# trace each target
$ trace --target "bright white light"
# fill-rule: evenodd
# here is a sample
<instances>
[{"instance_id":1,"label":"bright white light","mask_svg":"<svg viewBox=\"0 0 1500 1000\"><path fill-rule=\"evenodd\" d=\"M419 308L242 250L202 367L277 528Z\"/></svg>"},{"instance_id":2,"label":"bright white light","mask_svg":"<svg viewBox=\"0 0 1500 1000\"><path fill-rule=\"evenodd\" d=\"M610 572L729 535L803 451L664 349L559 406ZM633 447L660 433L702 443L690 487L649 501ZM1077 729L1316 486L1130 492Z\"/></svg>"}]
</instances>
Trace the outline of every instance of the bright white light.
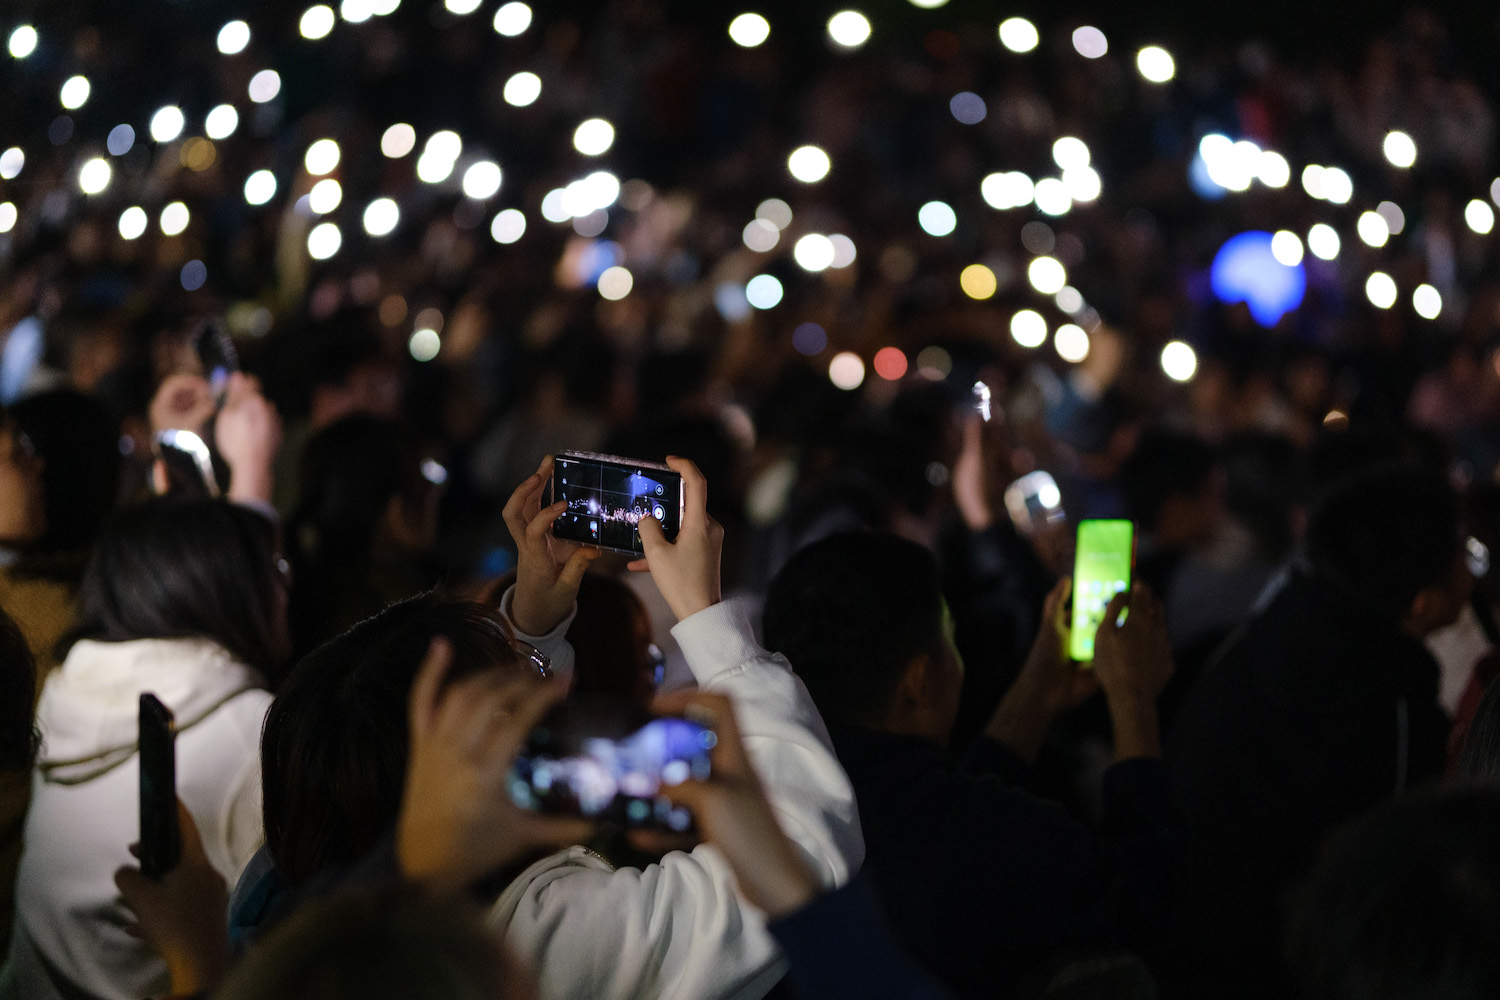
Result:
<instances>
[{"instance_id":1,"label":"bright white light","mask_svg":"<svg viewBox=\"0 0 1500 1000\"><path fill-rule=\"evenodd\" d=\"M762 274L751 278L745 287L745 296L750 305L758 309L765 310L771 309L781 301L784 293L781 283L774 276Z\"/></svg>"},{"instance_id":2,"label":"bright white light","mask_svg":"<svg viewBox=\"0 0 1500 1000\"><path fill-rule=\"evenodd\" d=\"M797 148L788 157L788 169L794 178L804 183L815 183L826 177L831 168L831 162L826 152L816 146L808 145Z\"/></svg>"},{"instance_id":3,"label":"bright white light","mask_svg":"<svg viewBox=\"0 0 1500 1000\"><path fill-rule=\"evenodd\" d=\"M279 94L281 87L281 82L278 72L268 69L256 73L250 81L247 90L250 100L255 103L266 103L274 99Z\"/></svg>"},{"instance_id":4,"label":"bright white light","mask_svg":"<svg viewBox=\"0 0 1500 1000\"><path fill-rule=\"evenodd\" d=\"M923 205L918 211L918 222L923 231L935 237L942 237L950 234L956 229L957 219L954 211L946 202L932 201Z\"/></svg>"},{"instance_id":5,"label":"bright white light","mask_svg":"<svg viewBox=\"0 0 1500 1000\"><path fill-rule=\"evenodd\" d=\"M247 23L241 20L235 20L226 23L220 30L217 37L217 48L223 55L235 55L241 52L247 47L251 37L251 32Z\"/></svg>"},{"instance_id":6,"label":"bright white light","mask_svg":"<svg viewBox=\"0 0 1500 1000\"><path fill-rule=\"evenodd\" d=\"M76 75L67 79L60 90L60 102L65 109L75 110L83 106L87 101L90 95L91 87L87 78L81 75Z\"/></svg>"},{"instance_id":7,"label":"bright white light","mask_svg":"<svg viewBox=\"0 0 1500 1000\"><path fill-rule=\"evenodd\" d=\"M583 210L572 214L576 216L586 215L594 211L611 207L618 200L621 190L621 183L615 175L607 171L597 171L580 180L569 185L570 198L576 197L583 202Z\"/></svg>"},{"instance_id":8,"label":"bright white light","mask_svg":"<svg viewBox=\"0 0 1500 1000\"><path fill-rule=\"evenodd\" d=\"M1367 297L1372 304L1381 309L1390 309L1395 303L1398 296L1397 286L1392 278L1384 272L1376 271L1371 274L1367 280L1365 287Z\"/></svg>"},{"instance_id":9,"label":"bright white light","mask_svg":"<svg viewBox=\"0 0 1500 1000\"><path fill-rule=\"evenodd\" d=\"M340 149L336 141L326 138L315 141L308 149L303 160L308 173L313 176L322 176L334 171L340 160Z\"/></svg>"},{"instance_id":10,"label":"bright white light","mask_svg":"<svg viewBox=\"0 0 1500 1000\"><path fill-rule=\"evenodd\" d=\"M1307 245L1313 254L1323 260L1332 260L1338 257L1341 247L1341 242L1336 230L1324 223L1317 223L1309 230Z\"/></svg>"},{"instance_id":11,"label":"bright white light","mask_svg":"<svg viewBox=\"0 0 1500 1000\"><path fill-rule=\"evenodd\" d=\"M414 359L420 362L428 362L437 357L441 349L441 338L435 330L428 328L415 330L409 339L408 346L409 352Z\"/></svg>"},{"instance_id":12,"label":"bright white light","mask_svg":"<svg viewBox=\"0 0 1500 1000\"><path fill-rule=\"evenodd\" d=\"M13 203L9 202L0 203L0 233L10 232L14 227L18 219L18 211Z\"/></svg>"},{"instance_id":13,"label":"bright white light","mask_svg":"<svg viewBox=\"0 0 1500 1000\"><path fill-rule=\"evenodd\" d=\"M912 5L920 9L936 9L946 5L950 0L908 0Z\"/></svg>"},{"instance_id":14,"label":"bright white light","mask_svg":"<svg viewBox=\"0 0 1500 1000\"><path fill-rule=\"evenodd\" d=\"M502 181L502 171L498 164L491 161L480 161L471 165L465 172L462 183L463 190L466 196L474 200L483 201L493 196L499 191Z\"/></svg>"},{"instance_id":15,"label":"bright white light","mask_svg":"<svg viewBox=\"0 0 1500 1000\"><path fill-rule=\"evenodd\" d=\"M176 201L167 205L159 215L159 224L162 232L169 237L178 235L185 230L190 220L190 213L186 205L180 201Z\"/></svg>"},{"instance_id":16,"label":"bright white light","mask_svg":"<svg viewBox=\"0 0 1500 1000\"><path fill-rule=\"evenodd\" d=\"M417 162L416 173L419 179L428 184L437 184L449 179L454 169L454 160L436 156L430 152L424 152Z\"/></svg>"},{"instance_id":17,"label":"bright white light","mask_svg":"<svg viewBox=\"0 0 1500 1000\"><path fill-rule=\"evenodd\" d=\"M136 239L143 235L149 223L147 213L140 206L132 206L124 211L118 219L118 230L121 237L127 241Z\"/></svg>"},{"instance_id":18,"label":"bright white light","mask_svg":"<svg viewBox=\"0 0 1500 1000\"><path fill-rule=\"evenodd\" d=\"M270 170L263 169L256 171L249 175L244 186L244 197L250 205L263 205L273 198L277 189L277 182L275 176Z\"/></svg>"},{"instance_id":19,"label":"bright white light","mask_svg":"<svg viewBox=\"0 0 1500 1000\"><path fill-rule=\"evenodd\" d=\"M1090 347L1090 341L1088 335L1081 327L1074 324L1064 324L1057 329L1053 337L1054 348L1063 360L1074 363L1081 362L1087 358Z\"/></svg>"},{"instance_id":20,"label":"bright white light","mask_svg":"<svg viewBox=\"0 0 1500 1000\"><path fill-rule=\"evenodd\" d=\"M771 198L760 203L757 207L756 218L770 222L780 230L785 230L791 223L793 219L793 214L789 205L781 199Z\"/></svg>"},{"instance_id":21,"label":"bright white light","mask_svg":"<svg viewBox=\"0 0 1500 1000\"><path fill-rule=\"evenodd\" d=\"M1081 293L1071 286L1065 286L1054 296L1054 301L1058 308L1070 315L1075 315L1083 310L1085 302Z\"/></svg>"},{"instance_id":22,"label":"bright white light","mask_svg":"<svg viewBox=\"0 0 1500 1000\"><path fill-rule=\"evenodd\" d=\"M153 140L159 143L169 142L177 138L182 132L184 125L184 116L179 108L170 105L161 108L153 116L150 122L149 130Z\"/></svg>"},{"instance_id":23,"label":"bright white light","mask_svg":"<svg viewBox=\"0 0 1500 1000\"><path fill-rule=\"evenodd\" d=\"M1241 192L1247 190L1259 171L1262 161L1263 151L1254 143L1247 140L1232 142L1226 135L1211 133L1200 139L1199 152L1211 180L1227 190Z\"/></svg>"},{"instance_id":24,"label":"bright white light","mask_svg":"<svg viewBox=\"0 0 1500 1000\"><path fill-rule=\"evenodd\" d=\"M1083 26L1075 29L1072 39L1075 50L1086 58L1096 59L1105 55L1108 50L1107 38L1101 30L1091 26Z\"/></svg>"},{"instance_id":25,"label":"bright white light","mask_svg":"<svg viewBox=\"0 0 1500 1000\"><path fill-rule=\"evenodd\" d=\"M828 237L834 249L834 256L831 266L836 269L841 269L852 265L857 258L857 249L852 239L842 234L832 234Z\"/></svg>"},{"instance_id":26,"label":"bright white light","mask_svg":"<svg viewBox=\"0 0 1500 1000\"><path fill-rule=\"evenodd\" d=\"M1005 173L994 173L985 177L981 184L981 194L987 204L999 211L1024 206L1032 203L1035 195L1035 185L1029 176L1019 171Z\"/></svg>"},{"instance_id":27,"label":"bright white light","mask_svg":"<svg viewBox=\"0 0 1500 1000\"><path fill-rule=\"evenodd\" d=\"M543 216L548 222L559 223L571 220L574 216L567 203L567 192L563 189L553 189L546 194L541 203L540 209Z\"/></svg>"},{"instance_id":28,"label":"bright white light","mask_svg":"<svg viewBox=\"0 0 1500 1000\"><path fill-rule=\"evenodd\" d=\"M87 161L80 170L78 181L80 189L86 194L91 195L99 194L107 188L111 179L112 173L109 163L103 158L96 157Z\"/></svg>"},{"instance_id":29,"label":"bright white light","mask_svg":"<svg viewBox=\"0 0 1500 1000\"><path fill-rule=\"evenodd\" d=\"M497 214L491 225L491 236L497 243L506 244L512 244L516 242L524 235L526 227L526 220L524 214L517 209L512 208L504 210Z\"/></svg>"},{"instance_id":30,"label":"bright white light","mask_svg":"<svg viewBox=\"0 0 1500 1000\"><path fill-rule=\"evenodd\" d=\"M1294 267L1302 261L1304 254L1303 242L1296 234L1286 230L1281 230L1274 235L1271 244L1271 251L1274 258L1280 263L1288 267Z\"/></svg>"},{"instance_id":31,"label":"bright white light","mask_svg":"<svg viewBox=\"0 0 1500 1000\"><path fill-rule=\"evenodd\" d=\"M1160 355L1160 363L1163 370L1174 381L1184 383L1191 380L1196 372L1198 364L1196 353L1191 346L1181 341L1173 341L1165 345Z\"/></svg>"},{"instance_id":32,"label":"bright white light","mask_svg":"<svg viewBox=\"0 0 1500 1000\"><path fill-rule=\"evenodd\" d=\"M319 4L309 8L302 15L299 22L299 30L302 37L311 40L317 40L326 37L334 27L336 22L335 14L331 7Z\"/></svg>"},{"instance_id":33,"label":"bright white light","mask_svg":"<svg viewBox=\"0 0 1500 1000\"><path fill-rule=\"evenodd\" d=\"M1072 198L1062 180L1055 178L1044 178L1036 183L1034 197L1037 208L1044 213L1053 216L1061 216L1071 210Z\"/></svg>"},{"instance_id":34,"label":"bright white light","mask_svg":"<svg viewBox=\"0 0 1500 1000\"><path fill-rule=\"evenodd\" d=\"M504 4L497 10L493 24L495 31L503 36L514 37L525 32L532 22L532 10L527 4L519 2L509 2Z\"/></svg>"},{"instance_id":35,"label":"bright white light","mask_svg":"<svg viewBox=\"0 0 1500 1000\"><path fill-rule=\"evenodd\" d=\"M1102 181L1099 174L1091 166L1081 166L1064 169L1062 181L1073 203L1087 203L1095 201L1102 192Z\"/></svg>"},{"instance_id":36,"label":"bright white light","mask_svg":"<svg viewBox=\"0 0 1500 1000\"><path fill-rule=\"evenodd\" d=\"M1361 240L1369 246L1376 248L1383 247L1388 241L1390 234L1388 224L1378 213L1367 211L1360 215L1357 221L1357 232Z\"/></svg>"},{"instance_id":37,"label":"bright white light","mask_svg":"<svg viewBox=\"0 0 1500 1000\"><path fill-rule=\"evenodd\" d=\"M347 23L363 23L375 15L375 9L372 0L342 0L339 11L340 15Z\"/></svg>"},{"instance_id":38,"label":"bright white light","mask_svg":"<svg viewBox=\"0 0 1500 1000\"><path fill-rule=\"evenodd\" d=\"M837 353L831 360L828 371L829 379L837 388L847 391L854 391L864 382L866 372L863 360L855 353L848 351Z\"/></svg>"},{"instance_id":39,"label":"bright white light","mask_svg":"<svg viewBox=\"0 0 1500 1000\"><path fill-rule=\"evenodd\" d=\"M212 109L205 119L205 133L210 139L219 140L227 138L233 134L237 128L239 119L237 111L233 106L226 104L221 104Z\"/></svg>"},{"instance_id":40,"label":"bright white light","mask_svg":"<svg viewBox=\"0 0 1500 1000\"><path fill-rule=\"evenodd\" d=\"M1306 193L1312 198L1322 200L1326 198L1324 183L1325 168L1316 164L1310 164L1302 170L1301 183Z\"/></svg>"},{"instance_id":41,"label":"bright white light","mask_svg":"<svg viewBox=\"0 0 1500 1000\"><path fill-rule=\"evenodd\" d=\"M1442 296L1434 286L1425 283L1418 286L1414 291L1412 299L1414 309L1423 319L1434 320L1440 315L1442 308Z\"/></svg>"},{"instance_id":42,"label":"bright white light","mask_svg":"<svg viewBox=\"0 0 1500 1000\"><path fill-rule=\"evenodd\" d=\"M542 90L542 82L538 75L527 70L513 75L507 81L503 90L504 101L515 107L527 107L538 99Z\"/></svg>"},{"instance_id":43,"label":"bright white light","mask_svg":"<svg viewBox=\"0 0 1500 1000\"><path fill-rule=\"evenodd\" d=\"M462 152L462 140L458 134L450 130L443 130L433 134L424 146L424 155L430 155L437 159L456 160Z\"/></svg>"},{"instance_id":44,"label":"bright white light","mask_svg":"<svg viewBox=\"0 0 1500 1000\"><path fill-rule=\"evenodd\" d=\"M1335 167L1325 167L1322 174L1322 184L1323 196L1329 201L1336 204L1346 204L1352 199L1354 191L1351 177L1343 169Z\"/></svg>"},{"instance_id":45,"label":"bright white light","mask_svg":"<svg viewBox=\"0 0 1500 1000\"><path fill-rule=\"evenodd\" d=\"M1169 81L1175 76L1175 63L1172 56L1164 49L1158 46L1147 46L1140 50L1137 57L1137 67L1142 76L1149 81L1156 83L1164 83Z\"/></svg>"},{"instance_id":46,"label":"bright white light","mask_svg":"<svg viewBox=\"0 0 1500 1000\"><path fill-rule=\"evenodd\" d=\"M1476 199L1469 202L1465 209L1465 220L1469 227L1476 233L1483 235L1490 233L1495 225L1495 214L1489 203Z\"/></svg>"},{"instance_id":47,"label":"bright white light","mask_svg":"<svg viewBox=\"0 0 1500 1000\"><path fill-rule=\"evenodd\" d=\"M616 265L610 267L603 271L598 280L597 287L601 296L607 300L616 301L623 299L629 294L633 287L633 277L630 271L624 267Z\"/></svg>"},{"instance_id":48,"label":"bright white light","mask_svg":"<svg viewBox=\"0 0 1500 1000\"><path fill-rule=\"evenodd\" d=\"M415 148L416 134L414 129L410 124L400 123L391 126L383 133L381 141L381 150L386 157L394 159L405 157Z\"/></svg>"},{"instance_id":49,"label":"bright white light","mask_svg":"<svg viewBox=\"0 0 1500 1000\"><path fill-rule=\"evenodd\" d=\"M1414 141L1407 133L1395 130L1387 134L1383 142L1383 152L1389 163L1399 168L1410 168L1415 163L1417 151Z\"/></svg>"},{"instance_id":50,"label":"bright white light","mask_svg":"<svg viewBox=\"0 0 1500 1000\"><path fill-rule=\"evenodd\" d=\"M1026 53L1035 49L1039 43L1039 34L1034 24L1023 17L1011 17L1001 23L999 27L1000 41L1005 48L1016 53Z\"/></svg>"},{"instance_id":51,"label":"bright white light","mask_svg":"<svg viewBox=\"0 0 1500 1000\"><path fill-rule=\"evenodd\" d=\"M1500 178L1496 178L1492 183L1490 188L1491 200L1500 206Z\"/></svg>"},{"instance_id":52,"label":"bright white light","mask_svg":"<svg viewBox=\"0 0 1500 1000\"><path fill-rule=\"evenodd\" d=\"M38 34L34 27L27 25L16 27L9 37L8 48L12 58L23 59L34 53L38 43Z\"/></svg>"},{"instance_id":53,"label":"bright white light","mask_svg":"<svg viewBox=\"0 0 1500 1000\"><path fill-rule=\"evenodd\" d=\"M1387 224L1391 235L1398 235L1404 231L1406 221L1404 213L1400 207L1393 202L1387 201L1382 201L1375 210Z\"/></svg>"},{"instance_id":54,"label":"bright white light","mask_svg":"<svg viewBox=\"0 0 1500 1000\"><path fill-rule=\"evenodd\" d=\"M748 48L760 46L768 39L771 28L769 22L758 13L744 13L734 18L729 25L728 32L732 41L739 46Z\"/></svg>"},{"instance_id":55,"label":"bright white light","mask_svg":"<svg viewBox=\"0 0 1500 1000\"><path fill-rule=\"evenodd\" d=\"M313 185L308 195L308 207L315 213L320 215L327 214L337 209L342 199L342 189L338 182L331 178L326 178Z\"/></svg>"},{"instance_id":56,"label":"bright white light","mask_svg":"<svg viewBox=\"0 0 1500 1000\"><path fill-rule=\"evenodd\" d=\"M859 47L867 41L871 33L871 25L867 18L857 11L847 10L834 14L827 23L827 31L830 38L839 46L850 49Z\"/></svg>"},{"instance_id":57,"label":"bright white light","mask_svg":"<svg viewBox=\"0 0 1500 1000\"><path fill-rule=\"evenodd\" d=\"M804 270L816 273L827 269L833 263L835 252L832 242L823 234L807 234L800 238L794 246L793 254L796 261Z\"/></svg>"},{"instance_id":58,"label":"bright white light","mask_svg":"<svg viewBox=\"0 0 1500 1000\"><path fill-rule=\"evenodd\" d=\"M746 226L742 234L742 240L747 248L756 252L767 252L775 248L779 240L780 232L773 223L762 219L754 219Z\"/></svg>"},{"instance_id":59,"label":"bright white light","mask_svg":"<svg viewBox=\"0 0 1500 1000\"><path fill-rule=\"evenodd\" d=\"M340 230L333 222L325 222L313 227L308 236L307 245L310 256L318 260L327 260L336 254L340 248L342 240Z\"/></svg>"},{"instance_id":60,"label":"bright white light","mask_svg":"<svg viewBox=\"0 0 1500 1000\"><path fill-rule=\"evenodd\" d=\"M372 13L377 16L387 16L393 13L399 8L401 0L372 0L371 7Z\"/></svg>"},{"instance_id":61,"label":"bright white light","mask_svg":"<svg viewBox=\"0 0 1500 1000\"><path fill-rule=\"evenodd\" d=\"M1053 158L1059 167L1065 170L1072 168L1088 166L1091 160L1091 154L1086 144L1081 140L1075 137L1065 136L1055 142L1052 149Z\"/></svg>"},{"instance_id":62,"label":"bright white light","mask_svg":"<svg viewBox=\"0 0 1500 1000\"><path fill-rule=\"evenodd\" d=\"M1032 260L1028 267L1028 280L1037 291L1045 295L1057 294L1067 283L1066 271L1061 262L1050 256L1041 256Z\"/></svg>"},{"instance_id":63,"label":"bright white light","mask_svg":"<svg viewBox=\"0 0 1500 1000\"><path fill-rule=\"evenodd\" d=\"M472 13L479 8L481 4L481 0L445 0L445 7L451 12L456 15L465 16Z\"/></svg>"},{"instance_id":64,"label":"bright white light","mask_svg":"<svg viewBox=\"0 0 1500 1000\"><path fill-rule=\"evenodd\" d=\"M1045 319L1034 310L1024 309L1014 314L1010 323L1011 336L1020 346L1032 349L1039 347L1046 341L1048 331Z\"/></svg>"},{"instance_id":65,"label":"bright white light","mask_svg":"<svg viewBox=\"0 0 1500 1000\"><path fill-rule=\"evenodd\" d=\"M1265 185L1272 188L1283 188L1289 183L1291 175L1290 165L1283 155L1273 151L1267 150L1261 152L1258 158L1256 173L1259 180Z\"/></svg>"},{"instance_id":66,"label":"bright white light","mask_svg":"<svg viewBox=\"0 0 1500 1000\"><path fill-rule=\"evenodd\" d=\"M601 118L587 119L576 128L574 135L574 146L581 154L592 156L601 155L611 147L614 141L615 130L609 122Z\"/></svg>"},{"instance_id":67,"label":"bright white light","mask_svg":"<svg viewBox=\"0 0 1500 1000\"><path fill-rule=\"evenodd\" d=\"M12 179L20 174L23 168L25 160L24 151L18 147L11 147L0 155L0 179Z\"/></svg>"},{"instance_id":68,"label":"bright white light","mask_svg":"<svg viewBox=\"0 0 1500 1000\"><path fill-rule=\"evenodd\" d=\"M399 223L400 213L397 203L389 198L380 198L371 202L364 211L362 220L365 231L371 236L382 237L391 233Z\"/></svg>"}]
</instances>

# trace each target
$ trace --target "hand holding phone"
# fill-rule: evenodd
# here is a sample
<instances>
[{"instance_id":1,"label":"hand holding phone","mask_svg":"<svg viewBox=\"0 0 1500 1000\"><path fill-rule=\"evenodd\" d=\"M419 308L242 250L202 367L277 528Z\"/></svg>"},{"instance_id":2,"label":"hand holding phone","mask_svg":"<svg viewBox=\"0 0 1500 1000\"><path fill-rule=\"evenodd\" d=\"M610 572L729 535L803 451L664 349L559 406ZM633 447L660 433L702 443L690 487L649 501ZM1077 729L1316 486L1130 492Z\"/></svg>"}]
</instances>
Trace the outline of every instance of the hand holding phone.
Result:
<instances>
[{"instance_id":1,"label":"hand holding phone","mask_svg":"<svg viewBox=\"0 0 1500 1000\"><path fill-rule=\"evenodd\" d=\"M1073 591L1073 609L1069 653L1075 660L1086 662L1094 659L1096 634L1106 616L1106 608L1114 596L1129 591L1134 553L1133 524L1127 520L1084 520L1078 524Z\"/></svg>"},{"instance_id":2,"label":"hand holding phone","mask_svg":"<svg viewBox=\"0 0 1500 1000\"><path fill-rule=\"evenodd\" d=\"M669 466L682 477L684 492L681 526L674 541L667 537L664 525L659 525L654 517L643 518L640 530L647 557L628 564L631 571L649 571L658 589L679 621L683 620L721 601L720 565L724 529L706 512L708 482L696 465L689 460L672 456L667 459Z\"/></svg>"},{"instance_id":3,"label":"hand holding phone","mask_svg":"<svg viewBox=\"0 0 1500 1000\"><path fill-rule=\"evenodd\" d=\"M589 564L601 554L600 550L563 539L554 534L552 526L566 509L566 502L551 503L544 497L553 474L554 460L549 456L544 458L537 471L517 488L505 505L503 517L517 548L517 569L515 589L509 610L512 623L519 632L535 636L546 635L561 623L572 610L584 574Z\"/></svg>"},{"instance_id":4,"label":"hand holding phone","mask_svg":"<svg viewBox=\"0 0 1500 1000\"><path fill-rule=\"evenodd\" d=\"M175 766L175 722L172 712L151 693L142 693L139 698L139 815L141 872L149 878L158 880L178 865L182 852L181 834L179 829Z\"/></svg>"}]
</instances>

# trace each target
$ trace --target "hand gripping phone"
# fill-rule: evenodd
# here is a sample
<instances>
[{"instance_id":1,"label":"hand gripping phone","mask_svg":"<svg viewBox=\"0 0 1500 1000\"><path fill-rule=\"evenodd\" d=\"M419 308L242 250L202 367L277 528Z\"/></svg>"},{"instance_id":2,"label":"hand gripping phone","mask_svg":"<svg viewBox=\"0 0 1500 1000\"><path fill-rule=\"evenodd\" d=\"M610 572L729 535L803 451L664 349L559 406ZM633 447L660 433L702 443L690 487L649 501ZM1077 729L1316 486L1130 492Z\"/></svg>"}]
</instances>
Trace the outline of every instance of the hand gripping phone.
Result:
<instances>
[{"instance_id":1,"label":"hand gripping phone","mask_svg":"<svg viewBox=\"0 0 1500 1000\"><path fill-rule=\"evenodd\" d=\"M139 698L140 860L142 873L153 879L160 879L180 862L182 848L177 805L175 766L175 721L172 712L151 693L142 693Z\"/></svg>"},{"instance_id":2,"label":"hand gripping phone","mask_svg":"<svg viewBox=\"0 0 1500 1000\"><path fill-rule=\"evenodd\" d=\"M511 800L527 810L588 818L622 827L686 831L693 825L689 811L668 801L659 791L665 786L706 779L711 773L710 754L718 739L712 730L690 719L651 715L643 710L608 700L583 699L558 705L531 733L508 778Z\"/></svg>"},{"instance_id":3,"label":"hand gripping phone","mask_svg":"<svg viewBox=\"0 0 1500 1000\"><path fill-rule=\"evenodd\" d=\"M1072 620L1068 655L1081 662L1093 661L1095 637L1104 616L1105 607L1114 596L1129 589L1134 555L1134 525L1128 520L1082 520L1078 526L1072 597Z\"/></svg>"},{"instance_id":4,"label":"hand gripping phone","mask_svg":"<svg viewBox=\"0 0 1500 1000\"><path fill-rule=\"evenodd\" d=\"M218 407L222 407L230 376L241 369L237 350L223 322L214 317L201 323L192 335L192 346L203 371L203 375L210 383Z\"/></svg>"},{"instance_id":5,"label":"hand gripping phone","mask_svg":"<svg viewBox=\"0 0 1500 1000\"><path fill-rule=\"evenodd\" d=\"M556 538L639 556L644 553L638 529L639 520L649 515L660 521L665 539L674 540L680 527L683 502L682 476L662 464L610 455L582 452L563 452L554 457L552 478L541 503L545 506L565 500L569 507L553 522L552 531Z\"/></svg>"}]
</instances>

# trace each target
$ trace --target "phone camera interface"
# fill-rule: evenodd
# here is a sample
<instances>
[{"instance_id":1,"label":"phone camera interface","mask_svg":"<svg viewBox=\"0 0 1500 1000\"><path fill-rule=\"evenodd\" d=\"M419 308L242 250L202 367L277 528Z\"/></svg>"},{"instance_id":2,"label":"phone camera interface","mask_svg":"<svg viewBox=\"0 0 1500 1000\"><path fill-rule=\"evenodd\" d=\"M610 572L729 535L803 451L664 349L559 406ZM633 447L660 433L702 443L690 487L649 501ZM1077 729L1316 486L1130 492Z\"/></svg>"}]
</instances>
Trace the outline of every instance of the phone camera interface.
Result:
<instances>
[{"instance_id":1,"label":"phone camera interface","mask_svg":"<svg viewBox=\"0 0 1500 1000\"><path fill-rule=\"evenodd\" d=\"M615 549L642 551L638 527L642 517L651 516L661 523L667 539L674 538L679 516L679 494L675 475L657 470L591 463L567 462L559 460L554 478L557 499L568 503L567 509L556 520L554 530L559 536Z\"/></svg>"}]
</instances>

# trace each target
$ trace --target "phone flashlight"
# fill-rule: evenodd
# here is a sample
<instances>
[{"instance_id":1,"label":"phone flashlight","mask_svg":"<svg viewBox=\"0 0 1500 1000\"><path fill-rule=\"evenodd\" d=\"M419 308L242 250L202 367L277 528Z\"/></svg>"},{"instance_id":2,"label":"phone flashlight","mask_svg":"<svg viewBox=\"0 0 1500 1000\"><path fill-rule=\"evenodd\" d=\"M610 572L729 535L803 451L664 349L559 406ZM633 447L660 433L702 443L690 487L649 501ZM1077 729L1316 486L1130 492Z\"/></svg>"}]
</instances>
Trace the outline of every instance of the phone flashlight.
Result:
<instances>
[{"instance_id":1,"label":"phone flashlight","mask_svg":"<svg viewBox=\"0 0 1500 1000\"><path fill-rule=\"evenodd\" d=\"M972 390L975 411L985 422L989 422L992 416L990 387L984 381L976 381Z\"/></svg>"}]
</instances>

